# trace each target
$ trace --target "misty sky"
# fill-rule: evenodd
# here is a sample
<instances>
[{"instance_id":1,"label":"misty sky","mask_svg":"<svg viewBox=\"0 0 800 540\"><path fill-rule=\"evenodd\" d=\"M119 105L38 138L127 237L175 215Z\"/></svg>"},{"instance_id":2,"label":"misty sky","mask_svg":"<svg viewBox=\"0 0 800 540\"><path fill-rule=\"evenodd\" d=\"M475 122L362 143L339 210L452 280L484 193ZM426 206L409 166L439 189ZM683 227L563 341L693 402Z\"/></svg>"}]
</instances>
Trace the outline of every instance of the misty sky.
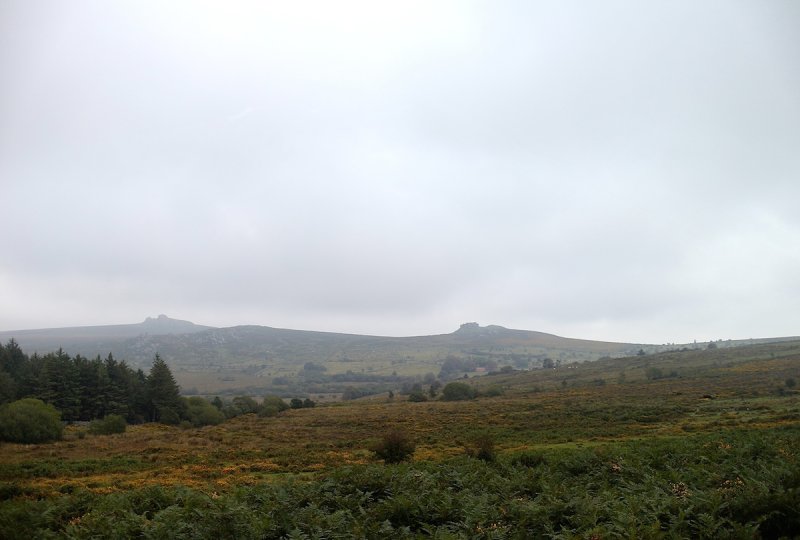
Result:
<instances>
[{"instance_id":1,"label":"misty sky","mask_svg":"<svg viewBox=\"0 0 800 540\"><path fill-rule=\"evenodd\" d=\"M657 343L800 335L800 2L753 0L643 2L293 1L62 1L2 0L0 15L0 330L136 322L160 313L209 325L259 324L278 327L392 335L448 333L467 320L584 338Z\"/></svg>"}]
</instances>

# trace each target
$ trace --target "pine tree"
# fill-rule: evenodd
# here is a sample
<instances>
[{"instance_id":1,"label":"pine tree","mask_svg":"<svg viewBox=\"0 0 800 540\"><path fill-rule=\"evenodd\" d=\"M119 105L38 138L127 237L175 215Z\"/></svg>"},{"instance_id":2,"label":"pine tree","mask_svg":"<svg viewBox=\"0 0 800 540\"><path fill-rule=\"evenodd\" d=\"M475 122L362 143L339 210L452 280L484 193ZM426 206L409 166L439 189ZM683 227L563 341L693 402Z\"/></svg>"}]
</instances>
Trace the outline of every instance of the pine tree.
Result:
<instances>
[{"instance_id":1,"label":"pine tree","mask_svg":"<svg viewBox=\"0 0 800 540\"><path fill-rule=\"evenodd\" d=\"M121 364L127 368L126 390L128 409L128 421L131 423L139 423L147 421L152 417L151 406L149 399L148 378L140 368L135 371L127 367L124 361Z\"/></svg>"},{"instance_id":2,"label":"pine tree","mask_svg":"<svg viewBox=\"0 0 800 540\"><path fill-rule=\"evenodd\" d=\"M133 421L131 418L131 409L130 402L135 390L129 382L136 374L129 368L125 362L117 362L110 352L103 363L103 367L108 377L108 386L105 392L105 414L115 414L128 418L129 422Z\"/></svg>"},{"instance_id":3,"label":"pine tree","mask_svg":"<svg viewBox=\"0 0 800 540\"><path fill-rule=\"evenodd\" d=\"M44 358L36 353L34 353L23 365L15 379L17 384L17 397L36 397L41 385L40 383L41 375L45 362Z\"/></svg>"},{"instance_id":4,"label":"pine tree","mask_svg":"<svg viewBox=\"0 0 800 540\"><path fill-rule=\"evenodd\" d=\"M44 363L39 375L37 395L41 400L52 405L62 413L62 419L69 422L80 419L81 399L79 372L77 364L60 348L56 353L50 353L44 357Z\"/></svg>"},{"instance_id":5,"label":"pine tree","mask_svg":"<svg viewBox=\"0 0 800 540\"><path fill-rule=\"evenodd\" d=\"M150 408L150 420L155 421L165 421L176 424L175 420L185 416L185 404L181 398L179 388L166 362L156 353L147 381L148 393Z\"/></svg>"},{"instance_id":6,"label":"pine tree","mask_svg":"<svg viewBox=\"0 0 800 540\"><path fill-rule=\"evenodd\" d=\"M14 401L17 392L16 387L16 383L10 375L4 371L0 370L0 405Z\"/></svg>"},{"instance_id":7,"label":"pine tree","mask_svg":"<svg viewBox=\"0 0 800 540\"><path fill-rule=\"evenodd\" d=\"M1 343L0 346L0 369L6 372L15 379L18 378L20 372L27 360L25 355L15 340L12 337L4 347Z\"/></svg>"},{"instance_id":8,"label":"pine tree","mask_svg":"<svg viewBox=\"0 0 800 540\"><path fill-rule=\"evenodd\" d=\"M77 355L73 361L78 372L80 399L80 412L79 416L80 420L86 421L105 416L104 404L106 400L104 393L104 387L105 385L103 380L102 365L99 355L93 360Z\"/></svg>"}]
</instances>

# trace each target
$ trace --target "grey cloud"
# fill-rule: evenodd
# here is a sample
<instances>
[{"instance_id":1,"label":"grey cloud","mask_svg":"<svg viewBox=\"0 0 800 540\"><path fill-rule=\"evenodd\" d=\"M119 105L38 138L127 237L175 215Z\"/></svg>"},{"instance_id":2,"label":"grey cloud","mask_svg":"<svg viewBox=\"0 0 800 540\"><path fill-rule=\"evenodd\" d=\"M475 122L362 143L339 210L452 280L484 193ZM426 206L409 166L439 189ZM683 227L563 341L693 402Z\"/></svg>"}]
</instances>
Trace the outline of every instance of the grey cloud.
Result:
<instances>
[{"instance_id":1,"label":"grey cloud","mask_svg":"<svg viewBox=\"0 0 800 540\"><path fill-rule=\"evenodd\" d=\"M408 3L398 6L358 2L293 4L153 2L61 4L14 1L1 7L0 66L9 76L0 89L0 185L6 202L0 221L4 255L0 264L0 328L125 322L160 313L217 325L248 323L399 335L450 331L465 319L592 338L657 342L796 333L798 216L800 157L800 67L794 59L800 13L793 3L679 2L658 6L630 3Z\"/></svg>"}]
</instances>

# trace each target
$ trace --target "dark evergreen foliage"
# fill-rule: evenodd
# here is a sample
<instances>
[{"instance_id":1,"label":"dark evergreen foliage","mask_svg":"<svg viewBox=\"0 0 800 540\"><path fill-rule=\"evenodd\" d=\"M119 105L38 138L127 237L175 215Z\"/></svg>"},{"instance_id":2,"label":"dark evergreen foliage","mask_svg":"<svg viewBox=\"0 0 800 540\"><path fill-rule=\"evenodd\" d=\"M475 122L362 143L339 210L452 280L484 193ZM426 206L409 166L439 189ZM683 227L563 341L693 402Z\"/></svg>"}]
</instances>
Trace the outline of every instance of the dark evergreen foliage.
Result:
<instances>
[{"instance_id":1,"label":"dark evergreen foliage","mask_svg":"<svg viewBox=\"0 0 800 540\"><path fill-rule=\"evenodd\" d=\"M25 355L15 340L11 338L6 346L0 346L0 370L8 374L13 378L18 378L23 367L26 361Z\"/></svg>"},{"instance_id":2,"label":"dark evergreen foliage","mask_svg":"<svg viewBox=\"0 0 800 540\"><path fill-rule=\"evenodd\" d=\"M110 415L122 416L127 423L139 423L149 420L159 420L162 413L172 420L177 416L179 421L186 417L186 404L180 396L179 389L166 363L157 354L150 375L146 377L142 370L134 370L123 361L117 361L111 353L104 360L99 356L91 360L80 355L71 358L63 349L41 356L37 354L27 357L12 338L6 345L0 344L0 404L7 403L19 398L35 398L52 405L61 413L61 419L67 422L95 420ZM171 412L164 413L168 408Z\"/></svg>"},{"instance_id":3,"label":"dark evergreen foliage","mask_svg":"<svg viewBox=\"0 0 800 540\"><path fill-rule=\"evenodd\" d=\"M169 424L177 424L186 412L186 405L180 395L180 390L167 364L157 353L147 379L148 398L150 411L149 419L153 421L162 421Z\"/></svg>"}]
</instances>

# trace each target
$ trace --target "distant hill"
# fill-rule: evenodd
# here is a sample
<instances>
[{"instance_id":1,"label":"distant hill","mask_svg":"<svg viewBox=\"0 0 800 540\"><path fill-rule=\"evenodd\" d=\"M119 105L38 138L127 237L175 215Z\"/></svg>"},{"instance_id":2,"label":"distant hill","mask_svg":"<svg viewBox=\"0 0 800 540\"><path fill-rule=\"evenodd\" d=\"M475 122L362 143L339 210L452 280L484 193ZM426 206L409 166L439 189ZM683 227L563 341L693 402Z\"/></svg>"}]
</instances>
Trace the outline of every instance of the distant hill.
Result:
<instances>
[{"instance_id":1,"label":"distant hill","mask_svg":"<svg viewBox=\"0 0 800 540\"><path fill-rule=\"evenodd\" d=\"M387 337L275 328L263 326L237 326L218 329L160 315L136 324L38 329L0 332L0 340L15 339L27 353L45 353L62 348L69 353L90 356L111 352L135 364L149 363L156 352L178 365L239 363L273 358L295 363L397 358L422 355L440 359L449 354L472 354L501 357L522 354L534 356L551 355L581 360L583 356L610 355L634 353L640 345L572 339L539 332L509 329L494 325L482 327L476 323L466 323L451 334L408 337Z\"/></svg>"},{"instance_id":2,"label":"distant hill","mask_svg":"<svg viewBox=\"0 0 800 540\"><path fill-rule=\"evenodd\" d=\"M261 326L208 327L159 315L137 324L0 332L3 343L14 337L26 353L45 353L62 348L68 353L92 357L111 353L135 367L148 368L157 352L168 362L179 382L188 393L200 393L229 391L258 393L339 392L353 385L375 389L424 376L478 376L505 366L521 369L534 369L551 364L562 364L661 351L674 346L606 342L566 338L546 333L466 323L450 334L407 337L389 337L284 329ZM717 342L720 348L782 339ZM706 344L691 344L689 348L702 348Z\"/></svg>"},{"instance_id":3,"label":"distant hill","mask_svg":"<svg viewBox=\"0 0 800 540\"><path fill-rule=\"evenodd\" d=\"M210 329L192 334L142 334L121 343L120 354L134 362L150 362L156 351L176 365L197 368L216 366L287 364L300 366L307 362L350 364L392 362L397 366L409 360L428 362L445 359L449 355L470 355L504 360L523 356L532 359L550 357L566 361L595 359L600 356L634 354L641 345L570 339L539 332L507 329L499 326L480 327L475 323L467 323L451 334L409 337L386 337L274 328L261 326L240 326Z\"/></svg>"},{"instance_id":4,"label":"distant hill","mask_svg":"<svg viewBox=\"0 0 800 540\"><path fill-rule=\"evenodd\" d=\"M162 314L157 317L147 317L143 322L135 324L111 325L6 331L0 331L0 341L6 342L13 337L27 353L46 353L62 348L70 354L80 354L87 356L105 355L109 352L116 352L122 342L132 338L150 336L158 336L174 334L189 334L206 331L213 327L198 325L188 321L173 319Z\"/></svg>"}]
</instances>

